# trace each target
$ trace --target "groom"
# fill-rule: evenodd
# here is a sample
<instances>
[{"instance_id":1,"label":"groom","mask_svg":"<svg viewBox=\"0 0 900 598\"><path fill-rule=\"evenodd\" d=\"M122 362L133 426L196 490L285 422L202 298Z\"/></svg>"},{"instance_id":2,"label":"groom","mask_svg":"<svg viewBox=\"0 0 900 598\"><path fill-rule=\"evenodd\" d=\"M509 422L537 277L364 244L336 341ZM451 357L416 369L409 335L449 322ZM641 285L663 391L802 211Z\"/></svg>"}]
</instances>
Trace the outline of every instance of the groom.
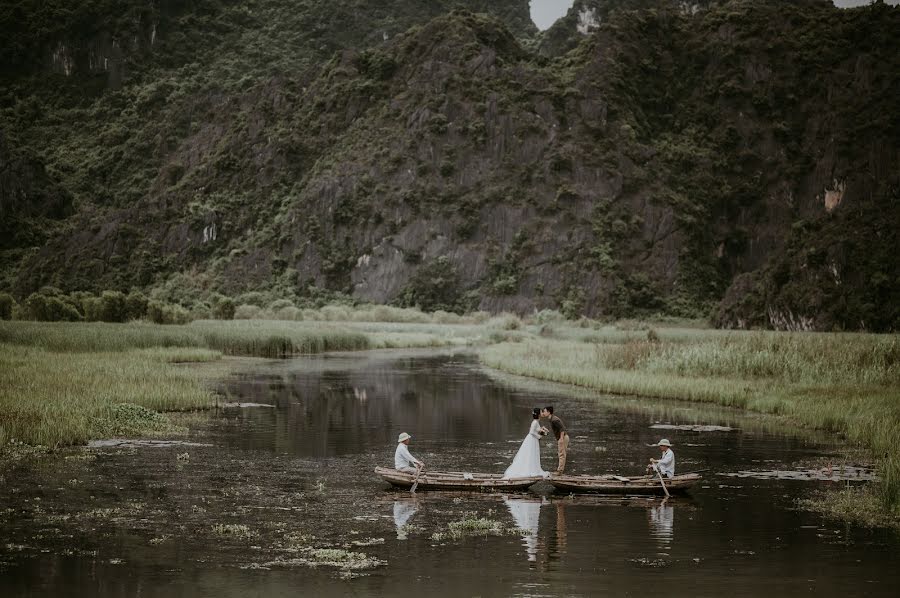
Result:
<instances>
[{"instance_id":1,"label":"groom","mask_svg":"<svg viewBox=\"0 0 900 598\"><path fill-rule=\"evenodd\" d=\"M559 460L558 468L554 474L561 475L565 469L567 450L569 443L569 437L565 425L561 419L553 414L554 409L551 404L542 409L541 414L541 418L549 418L551 428L557 440Z\"/></svg>"}]
</instances>

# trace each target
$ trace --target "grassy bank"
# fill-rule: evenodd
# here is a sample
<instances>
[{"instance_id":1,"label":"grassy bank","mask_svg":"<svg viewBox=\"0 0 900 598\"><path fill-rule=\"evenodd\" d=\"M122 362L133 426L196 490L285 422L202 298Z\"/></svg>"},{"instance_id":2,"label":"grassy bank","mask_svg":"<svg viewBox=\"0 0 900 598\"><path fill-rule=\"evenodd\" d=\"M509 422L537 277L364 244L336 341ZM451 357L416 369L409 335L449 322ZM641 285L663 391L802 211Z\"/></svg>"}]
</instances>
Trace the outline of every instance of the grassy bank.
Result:
<instances>
[{"instance_id":1,"label":"grassy bank","mask_svg":"<svg viewBox=\"0 0 900 598\"><path fill-rule=\"evenodd\" d=\"M371 344L366 334L335 326L315 323L295 323L260 321L198 321L184 326L164 326L140 322L125 324L87 323L0 322L0 343L29 346L57 352L77 352L122 351L141 348L177 347L215 350L227 355L274 357L339 350L357 350L370 348Z\"/></svg>"},{"instance_id":2,"label":"grassy bank","mask_svg":"<svg viewBox=\"0 0 900 598\"><path fill-rule=\"evenodd\" d=\"M56 446L82 443L92 438L172 433L173 427L161 412L198 409L210 406L214 399L207 381L224 370L178 366L188 362L216 362L226 355L274 358L292 355L376 348L434 346L472 342L478 334L474 327L427 324L337 324L317 322L252 321L198 321L179 326L164 326L141 322L122 324L109 323L0 321L0 451L12 440L33 445Z\"/></svg>"},{"instance_id":3,"label":"grassy bank","mask_svg":"<svg viewBox=\"0 0 900 598\"><path fill-rule=\"evenodd\" d=\"M900 517L900 457L893 448L900 436L900 341L898 337L855 334L726 333L719 331L691 330L655 333L623 338L619 332L608 337L586 333L583 340L533 339L518 343L503 343L483 348L480 358L485 365L511 373L591 388L605 392L716 403L786 418L799 425L833 432L872 451L882 480L878 487L880 505Z\"/></svg>"},{"instance_id":4,"label":"grassy bank","mask_svg":"<svg viewBox=\"0 0 900 598\"><path fill-rule=\"evenodd\" d=\"M135 349L119 352L71 353L49 351L41 348L0 344L0 447L13 440L34 445L54 446L82 443L93 438L129 435L173 433L173 425L159 412L204 408L213 404L214 396L205 383L206 377L198 369L175 366L174 362L216 360L221 354L205 350L173 348Z\"/></svg>"}]
</instances>

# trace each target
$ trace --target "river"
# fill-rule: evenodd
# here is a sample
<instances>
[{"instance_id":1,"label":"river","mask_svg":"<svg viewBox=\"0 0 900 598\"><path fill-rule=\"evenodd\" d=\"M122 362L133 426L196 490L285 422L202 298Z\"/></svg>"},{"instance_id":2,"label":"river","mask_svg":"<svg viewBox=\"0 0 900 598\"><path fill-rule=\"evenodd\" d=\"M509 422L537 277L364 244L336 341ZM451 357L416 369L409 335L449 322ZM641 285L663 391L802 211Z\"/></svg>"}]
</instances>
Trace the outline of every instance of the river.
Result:
<instances>
[{"instance_id":1,"label":"river","mask_svg":"<svg viewBox=\"0 0 900 598\"><path fill-rule=\"evenodd\" d=\"M829 439L785 432L727 410L664 403L657 412L644 410L638 401L624 401L486 374L471 354L436 351L405 351L346 354L243 363L219 388L227 403L245 403L185 418L191 433L178 444L82 447L4 472L0 497L0 596L374 596L593 596L597 595L744 596L796 594L893 596L900 582L898 534L845 526L795 509L796 500L835 482L735 476L737 472L813 470L840 451ZM523 494L463 494L395 491L373 475L375 465L390 465L398 432L412 433L411 451L434 469L503 471L528 429L531 407L552 403L572 433L568 470L573 473L612 472L633 476L656 451L646 446L665 436L673 442L680 472L709 469L689 496L670 499L555 496L545 485ZM468 518L493 520L504 533L482 537L447 537L448 524ZM544 469L555 469L555 448L546 440L541 447ZM702 431L674 427L699 423L722 427Z\"/></svg>"}]
</instances>

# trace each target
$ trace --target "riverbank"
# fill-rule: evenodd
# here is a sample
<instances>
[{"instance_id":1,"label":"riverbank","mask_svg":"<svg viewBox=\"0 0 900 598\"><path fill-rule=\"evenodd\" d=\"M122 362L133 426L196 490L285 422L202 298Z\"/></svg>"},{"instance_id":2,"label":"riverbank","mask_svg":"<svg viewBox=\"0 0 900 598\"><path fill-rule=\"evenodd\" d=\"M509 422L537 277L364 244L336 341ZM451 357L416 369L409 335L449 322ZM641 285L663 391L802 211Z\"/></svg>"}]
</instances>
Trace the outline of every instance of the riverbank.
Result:
<instances>
[{"instance_id":1,"label":"riverbank","mask_svg":"<svg viewBox=\"0 0 900 598\"><path fill-rule=\"evenodd\" d=\"M255 321L199 321L184 325L168 326L139 322L125 324L95 323L0 322L0 454L9 448L11 442L50 447L80 444L92 439L119 436L173 435L182 430L163 413L210 408L216 401L210 383L228 372L223 356L274 358L304 354L384 348L433 347L475 342L484 329L473 326L408 323L355 323Z\"/></svg>"},{"instance_id":2,"label":"riverbank","mask_svg":"<svg viewBox=\"0 0 900 598\"><path fill-rule=\"evenodd\" d=\"M584 334L579 341L555 338L533 338L517 343L500 343L480 350L480 360L487 366L510 373L579 386L610 393L658 398L709 402L781 417L799 426L828 431L869 450L878 467L880 482L869 491L877 493L878 501L869 501L894 520L900 520L900 458L893 449L900 435L900 344L897 337L859 334L793 334L789 333L655 330L641 334ZM841 501L834 501L830 513L835 514Z\"/></svg>"}]
</instances>

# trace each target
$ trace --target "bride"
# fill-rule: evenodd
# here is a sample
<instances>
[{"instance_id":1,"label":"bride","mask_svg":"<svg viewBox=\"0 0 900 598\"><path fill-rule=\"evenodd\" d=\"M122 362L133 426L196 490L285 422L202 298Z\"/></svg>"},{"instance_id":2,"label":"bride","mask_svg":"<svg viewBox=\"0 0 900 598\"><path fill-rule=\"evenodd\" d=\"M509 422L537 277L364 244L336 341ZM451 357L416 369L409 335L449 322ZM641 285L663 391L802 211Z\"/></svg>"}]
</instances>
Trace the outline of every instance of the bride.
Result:
<instances>
[{"instance_id":1,"label":"bride","mask_svg":"<svg viewBox=\"0 0 900 598\"><path fill-rule=\"evenodd\" d=\"M533 420L528 433L522 443L511 464L506 470L503 476L504 479L536 476L547 477L549 473L541 469L539 439L547 433L546 429L541 427L539 423L540 409L535 407L532 412Z\"/></svg>"}]
</instances>

